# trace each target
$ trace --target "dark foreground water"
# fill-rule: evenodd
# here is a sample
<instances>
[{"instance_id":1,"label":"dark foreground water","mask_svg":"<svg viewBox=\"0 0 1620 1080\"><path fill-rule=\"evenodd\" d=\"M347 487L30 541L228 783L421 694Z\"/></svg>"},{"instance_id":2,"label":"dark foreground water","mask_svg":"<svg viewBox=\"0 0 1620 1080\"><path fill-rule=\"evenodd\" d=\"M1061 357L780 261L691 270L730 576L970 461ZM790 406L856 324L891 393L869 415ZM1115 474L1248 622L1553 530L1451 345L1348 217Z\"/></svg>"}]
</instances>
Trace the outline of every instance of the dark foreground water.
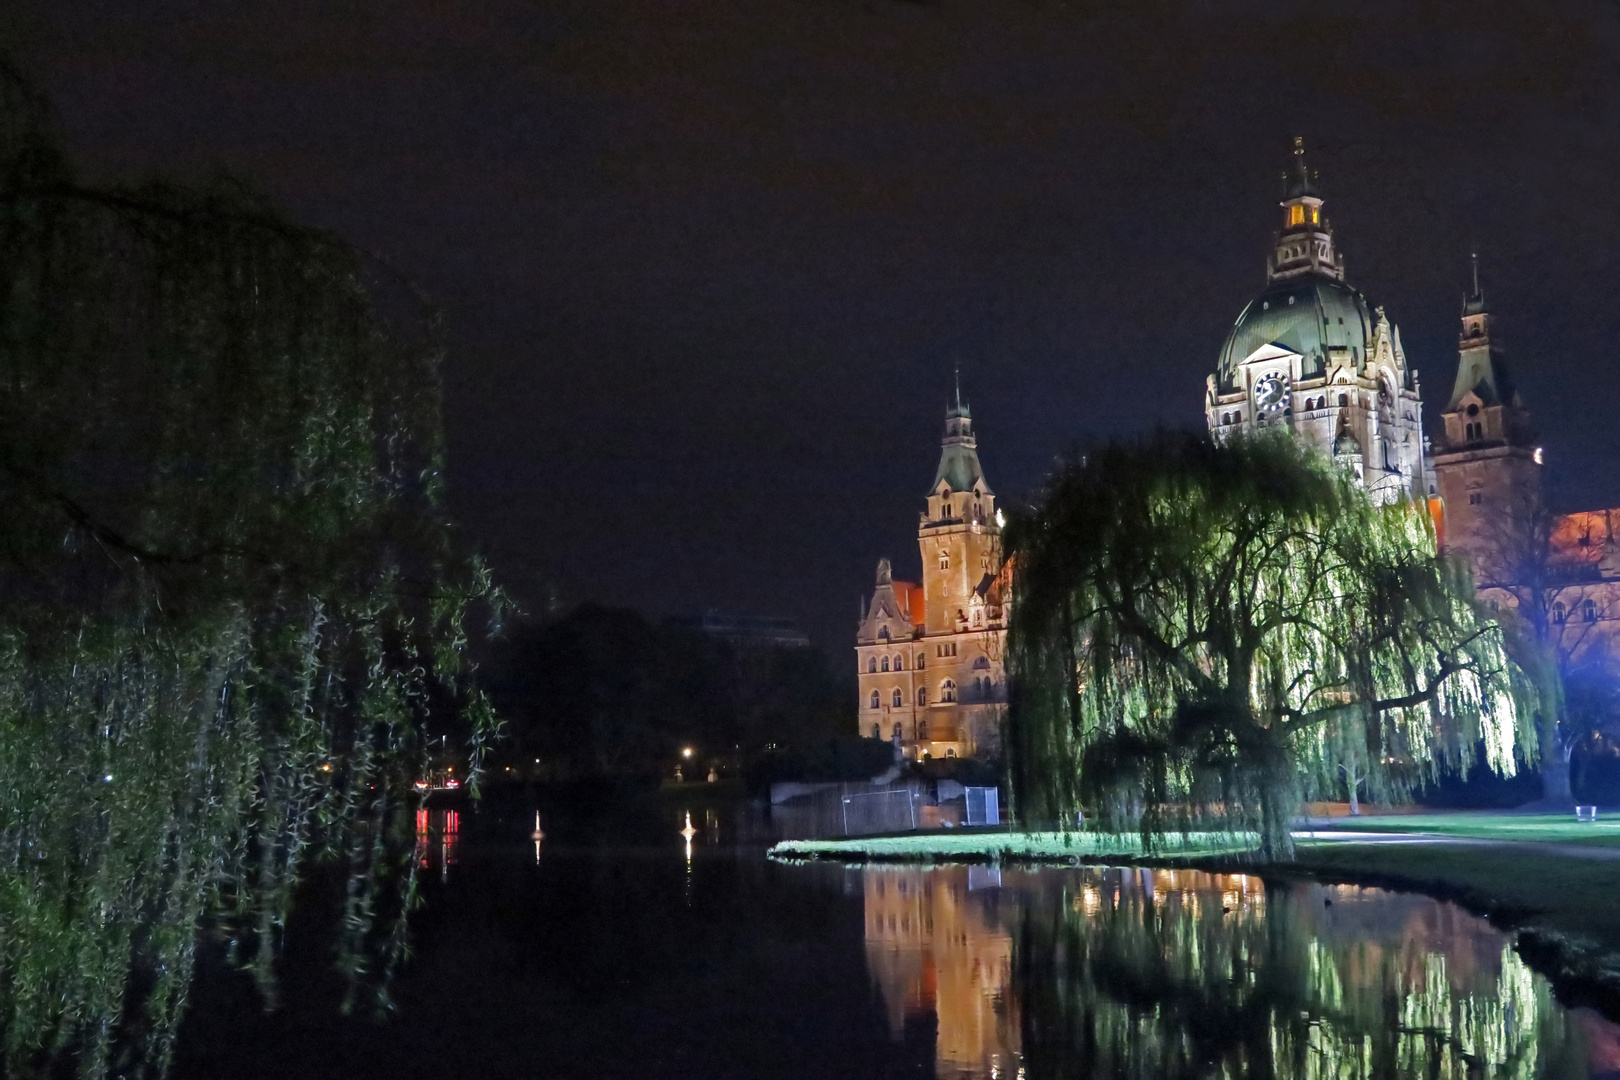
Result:
<instances>
[{"instance_id":1,"label":"dark foreground water","mask_svg":"<svg viewBox=\"0 0 1620 1080\"><path fill-rule=\"evenodd\" d=\"M1115 869L853 868L772 864L763 857L765 829L742 812L656 805L610 818L550 812L542 841L530 840L532 807L431 813L422 840L428 897L415 922L416 957L395 984L396 1011L385 1021L339 1015L339 988L322 963L320 927L292 925L279 1010L266 1014L251 986L211 949L180 1041L177 1077L514 1077L1188 1077L1455 1078L1620 1077L1620 1028L1589 1011L1564 1009L1493 928L1449 904L1372 889L1301 885L1267 888L1255 877Z\"/></svg>"}]
</instances>

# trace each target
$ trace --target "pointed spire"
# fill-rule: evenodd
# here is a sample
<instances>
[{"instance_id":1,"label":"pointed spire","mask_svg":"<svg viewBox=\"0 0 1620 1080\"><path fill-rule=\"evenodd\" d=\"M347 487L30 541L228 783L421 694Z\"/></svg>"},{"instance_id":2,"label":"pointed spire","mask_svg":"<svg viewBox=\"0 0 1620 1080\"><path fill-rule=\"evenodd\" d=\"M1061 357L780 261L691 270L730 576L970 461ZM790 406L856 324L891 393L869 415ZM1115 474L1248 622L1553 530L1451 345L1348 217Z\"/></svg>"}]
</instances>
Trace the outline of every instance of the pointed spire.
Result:
<instances>
[{"instance_id":1,"label":"pointed spire","mask_svg":"<svg viewBox=\"0 0 1620 1080\"><path fill-rule=\"evenodd\" d=\"M935 490L942 480L954 491L970 490L976 480L983 478L976 450L976 444L969 406L961 399L959 367L954 386L954 403L947 408L944 437L942 441L942 453L934 484Z\"/></svg>"},{"instance_id":2,"label":"pointed spire","mask_svg":"<svg viewBox=\"0 0 1620 1080\"><path fill-rule=\"evenodd\" d=\"M947 421L962 418L969 418L971 414L970 409L962 401L960 382L960 365L958 361L954 367L954 404L948 405L947 412Z\"/></svg>"},{"instance_id":3,"label":"pointed spire","mask_svg":"<svg viewBox=\"0 0 1620 1080\"><path fill-rule=\"evenodd\" d=\"M1318 195L1314 185L1314 176L1306 162L1303 136L1295 136L1293 142L1294 174L1286 191L1286 198L1295 198L1305 195Z\"/></svg>"},{"instance_id":4,"label":"pointed spire","mask_svg":"<svg viewBox=\"0 0 1620 1080\"><path fill-rule=\"evenodd\" d=\"M1484 314L1485 309L1484 299L1479 277L1479 262L1477 250L1471 252L1472 280L1472 291L1465 299L1463 310L1464 316Z\"/></svg>"}]
</instances>

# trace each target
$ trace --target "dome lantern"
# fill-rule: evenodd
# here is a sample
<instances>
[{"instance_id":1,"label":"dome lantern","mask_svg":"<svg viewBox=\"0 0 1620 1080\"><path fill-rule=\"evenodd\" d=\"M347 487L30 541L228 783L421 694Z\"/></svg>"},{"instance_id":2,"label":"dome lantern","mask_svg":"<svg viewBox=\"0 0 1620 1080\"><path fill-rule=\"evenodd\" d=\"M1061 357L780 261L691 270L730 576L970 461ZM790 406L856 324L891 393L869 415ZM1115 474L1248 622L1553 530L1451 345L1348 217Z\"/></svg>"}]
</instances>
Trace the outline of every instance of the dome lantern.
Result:
<instances>
[{"instance_id":1,"label":"dome lantern","mask_svg":"<svg viewBox=\"0 0 1620 1080\"><path fill-rule=\"evenodd\" d=\"M1333 243L1331 227L1322 212L1323 202L1315 183L1316 177L1306 164L1303 137L1295 137L1294 144L1295 164L1292 175L1284 173L1283 227L1276 237L1274 250L1268 264L1268 280L1273 281L1314 274L1343 280L1343 268Z\"/></svg>"}]
</instances>

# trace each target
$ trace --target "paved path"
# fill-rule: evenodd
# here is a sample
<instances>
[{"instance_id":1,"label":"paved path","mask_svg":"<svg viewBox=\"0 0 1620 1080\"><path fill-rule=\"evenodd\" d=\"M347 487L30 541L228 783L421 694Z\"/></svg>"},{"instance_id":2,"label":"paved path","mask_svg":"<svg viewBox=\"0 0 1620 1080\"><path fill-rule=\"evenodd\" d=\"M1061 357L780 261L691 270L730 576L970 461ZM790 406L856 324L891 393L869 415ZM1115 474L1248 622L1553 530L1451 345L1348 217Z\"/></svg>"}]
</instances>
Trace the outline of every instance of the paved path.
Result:
<instances>
[{"instance_id":1,"label":"paved path","mask_svg":"<svg viewBox=\"0 0 1620 1080\"><path fill-rule=\"evenodd\" d=\"M1468 837L1418 832L1404 833L1335 829L1301 830L1293 832L1294 840L1383 844L1408 844L1487 847L1515 851L1528 854L1540 854L1600 861L1620 861L1620 847L1605 847L1537 841L1521 841Z\"/></svg>"}]
</instances>

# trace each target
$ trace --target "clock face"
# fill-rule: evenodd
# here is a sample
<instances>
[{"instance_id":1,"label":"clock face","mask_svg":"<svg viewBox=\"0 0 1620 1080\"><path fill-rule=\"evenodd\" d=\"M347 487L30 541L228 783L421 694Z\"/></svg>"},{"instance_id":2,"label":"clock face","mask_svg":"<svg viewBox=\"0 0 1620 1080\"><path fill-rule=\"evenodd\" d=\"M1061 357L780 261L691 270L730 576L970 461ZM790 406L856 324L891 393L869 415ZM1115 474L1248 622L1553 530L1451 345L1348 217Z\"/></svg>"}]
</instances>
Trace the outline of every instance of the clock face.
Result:
<instances>
[{"instance_id":1,"label":"clock face","mask_svg":"<svg viewBox=\"0 0 1620 1080\"><path fill-rule=\"evenodd\" d=\"M1257 381L1254 387L1254 396L1257 409L1263 412L1272 413L1283 408L1287 387L1283 378L1276 374L1269 374Z\"/></svg>"}]
</instances>

